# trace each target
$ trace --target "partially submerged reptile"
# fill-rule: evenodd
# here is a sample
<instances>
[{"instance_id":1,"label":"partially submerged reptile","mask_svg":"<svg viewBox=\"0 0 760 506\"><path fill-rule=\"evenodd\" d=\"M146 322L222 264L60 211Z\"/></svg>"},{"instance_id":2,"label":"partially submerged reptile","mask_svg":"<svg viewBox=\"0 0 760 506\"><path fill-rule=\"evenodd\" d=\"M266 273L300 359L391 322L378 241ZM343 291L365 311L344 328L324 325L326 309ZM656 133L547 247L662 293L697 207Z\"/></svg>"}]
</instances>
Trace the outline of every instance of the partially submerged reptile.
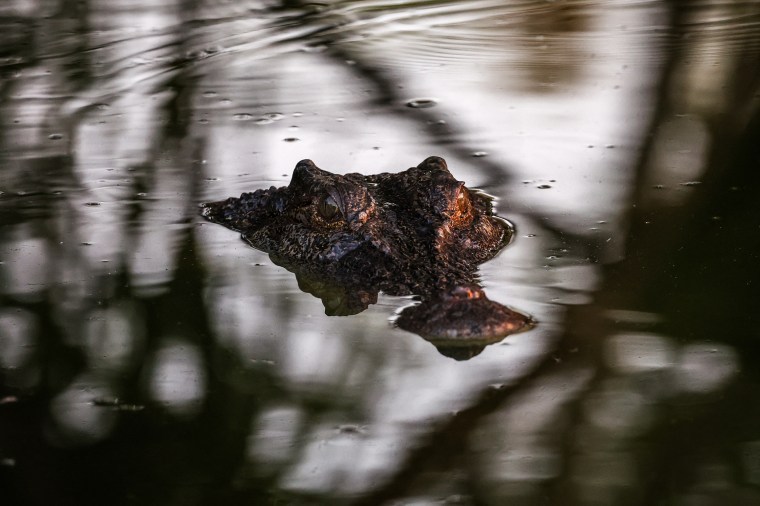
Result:
<instances>
[{"instance_id":1,"label":"partially submerged reptile","mask_svg":"<svg viewBox=\"0 0 760 506\"><path fill-rule=\"evenodd\" d=\"M301 289L321 298L328 314L356 314L376 302L379 291L392 295L417 295L420 303L403 309L395 322L400 328L413 332L432 342L445 355L460 359L476 355L487 345L532 326L531 318L488 299L476 281L477 266L492 258L510 242L514 232L510 223L493 214L490 197L470 189L452 176L442 158L434 156L403 172L366 175L355 173L340 175L319 169L310 159L296 164L289 186L260 189L234 198L202 204L202 214L209 220L240 232L245 240L253 246L270 254L271 260L296 274Z\"/></svg>"}]
</instances>

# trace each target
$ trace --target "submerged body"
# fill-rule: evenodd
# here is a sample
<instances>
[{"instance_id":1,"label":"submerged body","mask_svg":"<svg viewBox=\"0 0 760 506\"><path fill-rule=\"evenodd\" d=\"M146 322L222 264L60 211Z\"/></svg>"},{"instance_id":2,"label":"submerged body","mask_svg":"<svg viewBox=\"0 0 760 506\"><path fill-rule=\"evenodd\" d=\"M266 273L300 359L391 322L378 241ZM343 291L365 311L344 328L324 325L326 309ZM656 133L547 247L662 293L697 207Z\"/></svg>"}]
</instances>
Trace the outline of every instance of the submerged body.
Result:
<instances>
[{"instance_id":1,"label":"submerged body","mask_svg":"<svg viewBox=\"0 0 760 506\"><path fill-rule=\"evenodd\" d=\"M404 310L396 322L400 327L416 333L438 345L458 347L482 346L530 326L530 319L488 299L474 280L478 265L494 257L510 241L513 231L509 223L493 214L490 197L469 189L452 176L442 158L429 157L419 165L402 172L366 176L356 173L340 175L319 169L309 160L298 162L288 186L258 190L241 196L203 205L202 214L209 220L239 231L252 246L269 253L274 262L296 273L302 289L323 299L328 314L355 314L375 302L379 291L394 295L419 295L422 303Z\"/></svg>"}]
</instances>

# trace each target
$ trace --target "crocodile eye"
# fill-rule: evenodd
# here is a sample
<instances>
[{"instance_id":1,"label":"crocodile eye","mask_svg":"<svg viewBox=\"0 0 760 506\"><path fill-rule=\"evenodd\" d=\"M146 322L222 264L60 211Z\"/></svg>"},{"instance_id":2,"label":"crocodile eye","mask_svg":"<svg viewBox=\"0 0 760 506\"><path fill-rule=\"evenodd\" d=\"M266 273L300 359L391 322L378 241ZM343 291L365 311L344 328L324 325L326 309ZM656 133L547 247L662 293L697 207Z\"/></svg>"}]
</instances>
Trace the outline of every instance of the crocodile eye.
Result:
<instances>
[{"instance_id":1,"label":"crocodile eye","mask_svg":"<svg viewBox=\"0 0 760 506\"><path fill-rule=\"evenodd\" d=\"M328 195L322 199L319 203L318 207L318 211L321 217L325 220L329 222L335 221L341 217L341 212L335 200L332 196Z\"/></svg>"}]
</instances>

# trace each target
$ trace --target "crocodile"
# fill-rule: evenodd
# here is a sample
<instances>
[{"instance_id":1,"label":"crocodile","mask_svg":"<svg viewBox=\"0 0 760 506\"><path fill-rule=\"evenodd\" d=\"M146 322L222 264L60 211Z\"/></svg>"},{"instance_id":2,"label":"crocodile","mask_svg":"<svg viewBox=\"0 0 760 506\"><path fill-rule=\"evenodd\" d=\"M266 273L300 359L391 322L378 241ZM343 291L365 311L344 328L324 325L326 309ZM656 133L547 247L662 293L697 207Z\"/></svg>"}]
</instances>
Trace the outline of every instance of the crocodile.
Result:
<instances>
[{"instance_id":1,"label":"crocodile","mask_svg":"<svg viewBox=\"0 0 760 506\"><path fill-rule=\"evenodd\" d=\"M491 196L469 188L451 174L443 157L431 156L418 165L402 172L365 175L359 173L337 174L318 168L310 159L297 162L288 186L261 189L219 201L201 204L201 214L207 219L241 233L244 240L254 247L268 253L273 262L294 273L302 290L321 298L327 315L348 315L360 312L376 302L380 292L396 296L415 296L416 303L402 309L394 322L399 328L415 333L434 344L442 354L458 359L467 359L480 353L486 345L501 341L504 337L532 327L534 323L531 317L489 299L477 281L477 267L500 252L514 237L514 228L510 222L494 214Z\"/></svg>"}]
</instances>

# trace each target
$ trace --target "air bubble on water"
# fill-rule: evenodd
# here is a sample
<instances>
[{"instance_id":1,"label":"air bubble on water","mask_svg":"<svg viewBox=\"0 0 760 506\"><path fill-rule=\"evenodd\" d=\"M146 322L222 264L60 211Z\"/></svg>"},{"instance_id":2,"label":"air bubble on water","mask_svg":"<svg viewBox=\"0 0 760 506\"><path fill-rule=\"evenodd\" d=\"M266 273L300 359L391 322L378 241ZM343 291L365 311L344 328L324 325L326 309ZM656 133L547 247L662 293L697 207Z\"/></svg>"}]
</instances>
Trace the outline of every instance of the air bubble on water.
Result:
<instances>
[{"instance_id":1,"label":"air bubble on water","mask_svg":"<svg viewBox=\"0 0 760 506\"><path fill-rule=\"evenodd\" d=\"M284 138L283 141L288 142L296 142L300 140L299 138L293 137L287 137L289 138Z\"/></svg>"},{"instance_id":2,"label":"air bubble on water","mask_svg":"<svg viewBox=\"0 0 760 506\"><path fill-rule=\"evenodd\" d=\"M63 138L63 135L59 133L54 133L52 134L51 134L47 137L51 140L59 140Z\"/></svg>"},{"instance_id":3,"label":"air bubble on water","mask_svg":"<svg viewBox=\"0 0 760 506\"><path fill-rule=\"evenodd\" d=\"M489 154L485 151L476 151L472 153L472 156L477 158L484 157L485 157Z\"/></svg>"},{"instance_id":4,"label":"air bubble on water","mask_svg":"<svg viewBox=\"0 0 760 506\"><path fill-rule=\"evenodd\" d=\"M200 118L198 122L202 124L206 124L209 123L209 120L205 118L202 118L201 120Z\"/></svg>"},{"instance_id":5,"label":"air bubble on water","mask_svg":"<svg viewBox=\"0 0 760 506\"><path fill-rule=\"evenodd\" d=\"M285 117L282 113L275 112L271 112L269 113L264 114L264 118L265 117L273 121L278 121Z\"/></svg>"},{"instance_id":6,"label":"air bubble on water","mask_svg":"<svg viewBox=\"0 0 760 506\"><path fill-rule=\"evenodd\" d=\"M539 189L548 189L552 188L552 186L547 184L537 185L538 190Z\"/></svg>"},{"instance_id":7,"label":"air bubble on water","mask_svg":"<svg viewBox=\"0 0 760 506\"><path fill-rule=\"evenodd\" d=\"M412 108L421 109L426 108L430 108L435 106L439 103L436 99L430 98L420 98L416 99L412 99L406 102L406 106Z\"/></svg>"},{"instance_id":8,"label":"air bubble on water","mask_svg":"<svg viewBox=\"0 0 760 506\"><path fill-rule=\"evenodd\" d=\"M103 203L99 202L94 202L94 201L92 202L87 202L83 205L90 207L94 207L99 206Z\"/></svg>"},{"instance_id":9,"label":"air bubble on water","mask_svg":"<svg viewBox=\"0 0 760 506\"><path fill-rule=\"evenodd\" d=\"M258 125L265 125L273 123L273 120L270 119L266 117L262 117L260 118L259 118L254 122Z\"/></svg>"},{"instance_id":10,"label":"air bubble on water","mask_svg":"<svg viewBox=\"0 0 760 506\"><path fill-rule=\"evenodd\" d=\"M218 93L214 91L207 91L203 92L202 96L206 98L212 98L218 96Z\"/></svg>"},{"instance_id":11,"label":"air bubble on water","mask_svg":"<svg viewBox=\"0 0 760 506\"><path fill-rule=\"evenodd\" d=\"M238 114L234 114L233 118L236 120L241 121L248 121L253 119L252 115L248 113L236 113Z\"/></svg>"},{"instance_id":12,"label":"air bubble on water","mask_svg":"<svg viewBox=\"0 0 760 506\"><path fill-rule=\"evenodd\" d=\"M684 182L680 183L680 186L686 186L688 187L693 186L697 186L703 183L700 181L686 181L688 182Z\"/></svg>"}]
</instances>

